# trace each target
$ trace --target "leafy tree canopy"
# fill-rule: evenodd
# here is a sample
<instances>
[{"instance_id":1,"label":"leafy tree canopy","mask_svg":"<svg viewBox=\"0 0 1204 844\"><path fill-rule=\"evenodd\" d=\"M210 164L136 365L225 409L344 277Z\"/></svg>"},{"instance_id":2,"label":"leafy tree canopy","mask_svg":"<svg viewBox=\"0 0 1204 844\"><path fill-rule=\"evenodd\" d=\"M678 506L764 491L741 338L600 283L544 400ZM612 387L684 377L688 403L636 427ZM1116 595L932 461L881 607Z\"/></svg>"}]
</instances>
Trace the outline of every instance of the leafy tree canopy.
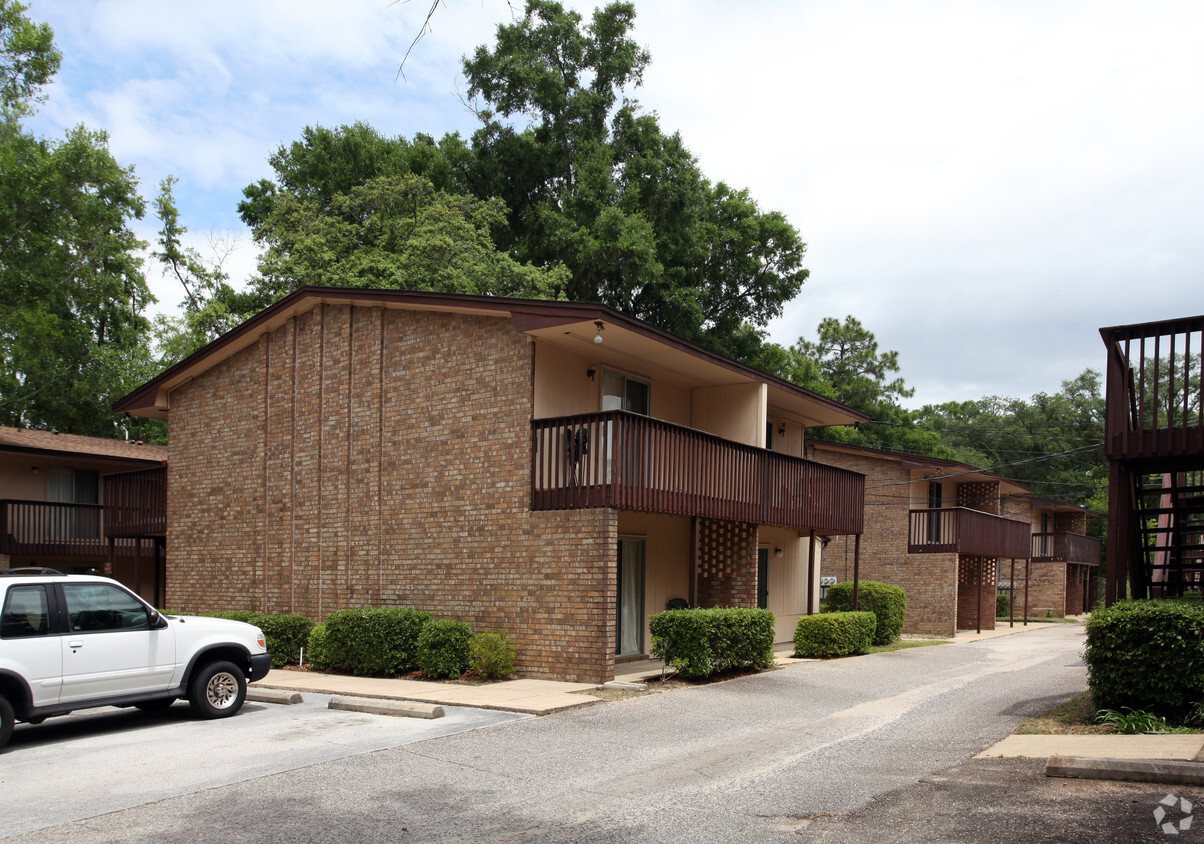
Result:
<instances>
[{"instance_id":1,"label":"leafy tree canopy","mask_svg":"<svg viewBox=\"0 0 1204 844\"><path fill-rule=\"evenodd\" d=\"M1076 377L1063 382L1057 394L1037 393L1028 400L990 396L977 400L926 406L916 414L916 422L933 430L954 450L955 458L980 467L1006 466L1000 473L1033 487L1037 495L1080 504L1097 495L1100 482L1107 478L1107 464L1102 447L1104 435L1104 400L1099 373L1089 368Z\"/></svg>"},{"instance_id":2,"label":"leafy tree canopy","mask_svg":"<svg viewBox=\"0 0 1204 844\"><path fill-rule=\"evenodd\" d=\"M60 142L36 138L20 122L31 112L40 86L48 82L60 63L48 26L30 23L21 4L0 0L0 92L4 106L0 122L0 424L59 430L88 435L113 436L119 433L108 404L145 379L151 366L147 345L148 322L141 314L152 298L142 274L138 250L143 246L129 226L145 210L132 169L120 166L109 153L106 133L76 126ZM161 437L161 426L131 425L134 434L146 439Z\"/></svg>"},{"instance_id":3,"label":"leafy tree canopy","mask_svg":"<svg viewBox=\"0 0 1204 844\"><path fill-rule=\"evenodd\" d=\"M286 227L327 217L340 221L338 241L359 237L379 245L382 227L348 210L365 198L355 192L403 182L375 182L414 174L427 180L433 201L431 221L451 222L438 207L474 207L473 226L520 266L552 272L555 283L536 285L533 295L563 294L574 301L597 301L738 358L751 359L761 346L760 328L799 292L808 272L801 265L806 246L782 214L762 211L747 191L708 181L678 134L665 135L654 114L643 113L623 92L639 85L650 56L628 36L636 13L631 3L614 3L595 11L590 21L550 0L529 0L521 20L499 27L496 46L479 48L463 63L471 96L481 101L481 127L468 141L457 135L387 139L363 124L332 129L311 126L297 143L279 149L271 159L277 177L248 186L239 213L274 253L264 258L262 292L276 294L295 246ZM378 259L373 268L359 267L352 274L375 284L396 284L414 276L403 269L386 270ZM318 277L329 264L312 260L308 265ZM407 252L407 261L417 258L417 242ZM499 277L516 290L514 278L504 273Z\"/></svg>"}]
</instances>

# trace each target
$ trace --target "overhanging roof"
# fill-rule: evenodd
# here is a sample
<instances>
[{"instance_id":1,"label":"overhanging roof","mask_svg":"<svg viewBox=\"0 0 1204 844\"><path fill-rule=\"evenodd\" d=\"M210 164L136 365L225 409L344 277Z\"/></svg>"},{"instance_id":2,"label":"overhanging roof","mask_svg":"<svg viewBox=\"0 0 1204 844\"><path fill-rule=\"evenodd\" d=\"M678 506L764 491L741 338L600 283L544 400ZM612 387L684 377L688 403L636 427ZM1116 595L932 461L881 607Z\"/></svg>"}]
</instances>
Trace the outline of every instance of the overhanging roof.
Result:
<instances>
[{"instance_id":1,"label":"overhanging roof","mask_svg":"<svg viewBox=\"0 0 1204 844\"><path fill-rule=\"evenodd\" d=\"M1031 488L1018 482L990 472L982 470L959 461L836 442L808 439L807 446L822 450L839 451L877 459L888 460L900 463L904 469L915 471L932 471L942 476L951 478L964 475L999 482L1024 493L1032 493Z\"/></svg>"},{"instance_id":2,"label":"overhanging roof","mask_svg":"<svg viewBox=\"0 0 1204 844\"><path fill-rule=\"evenodd\" d=\"M842 404L722 356L603 305L396 290L306 287L274 304L113 404L114 411L153 418L168 418L171 391L251 345L292 318L325 303L479 315L510 319L516 330L548 344L579 353L588 348L594 356L600 354L593 341L600 320L606 359L616 366L639 363L637 368L675 382L709 386L757 382L767 386L771 408L808 426L842 425L868 421L866 416Z\"/></svg>"},{"instance_id":3,"label":"overhanging roof","mask_svg":"<svg viewBox=\"0 0 1204 844\"><path fill-rule=\"evenodd\" d=\"M0 451L57 456L69 456L128 461L149 464L160 464L168 459L168 450L166 446L114 439L93 437L37 430L0 426Z\"/></svg>"}]
</instances>

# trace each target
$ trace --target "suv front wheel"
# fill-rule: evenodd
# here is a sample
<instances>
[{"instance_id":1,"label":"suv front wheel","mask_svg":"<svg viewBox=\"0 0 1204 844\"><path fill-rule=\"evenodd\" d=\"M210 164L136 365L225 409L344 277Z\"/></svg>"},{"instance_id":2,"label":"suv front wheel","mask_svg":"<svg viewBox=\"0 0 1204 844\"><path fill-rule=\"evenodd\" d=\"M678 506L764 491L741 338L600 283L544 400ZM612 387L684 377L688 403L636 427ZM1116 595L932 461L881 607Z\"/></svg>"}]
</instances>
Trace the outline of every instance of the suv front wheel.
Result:
<instances>
[{"instance_id":1,"label":"suv front wheel","mask_svg":"<svg viewBox=\"0 0 1204 844\"><path fill-rule=\"evenodd\" d=\"M201 717L210 719L232 716L241 708L246 696L247 684L243 672L234 664L228 661L217 661L203 665L193 678L190 689L189 702L194 711Z\"/></svg>"}]
</instances>

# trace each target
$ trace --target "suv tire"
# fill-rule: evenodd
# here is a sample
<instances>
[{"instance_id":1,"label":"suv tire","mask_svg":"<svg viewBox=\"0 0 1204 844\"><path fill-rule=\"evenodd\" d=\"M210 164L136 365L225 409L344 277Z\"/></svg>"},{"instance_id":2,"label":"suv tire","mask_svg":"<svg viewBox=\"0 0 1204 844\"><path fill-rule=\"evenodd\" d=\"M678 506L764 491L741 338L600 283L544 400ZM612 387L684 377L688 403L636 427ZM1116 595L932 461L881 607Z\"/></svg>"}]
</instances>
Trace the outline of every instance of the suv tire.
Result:
<instances>
[{"instance_id":1,"label":"suv tire","mask_svg":"<svg viewBox=\"0 0 1204 844\"><path fill-rule=\"evenodd\" d=\"M246 697L247 685L243 672L233 663L226 661L216 661L203 665L194 677L190 687L189 702L193 710L201 717L209 719L228 717L239 711Z\"/></svg>"},{"instance_id":2,"label":"suv tire","mask_svg":"<svg viewBox=\"0 0 1204 844\"><path fill-rule=\"evenodd\" d=\"M3 748L8 742L12 734L14 728L15 718L14 710L8 700L2 695L0 695L0 748Z\"/></svg>"}]
</instances>

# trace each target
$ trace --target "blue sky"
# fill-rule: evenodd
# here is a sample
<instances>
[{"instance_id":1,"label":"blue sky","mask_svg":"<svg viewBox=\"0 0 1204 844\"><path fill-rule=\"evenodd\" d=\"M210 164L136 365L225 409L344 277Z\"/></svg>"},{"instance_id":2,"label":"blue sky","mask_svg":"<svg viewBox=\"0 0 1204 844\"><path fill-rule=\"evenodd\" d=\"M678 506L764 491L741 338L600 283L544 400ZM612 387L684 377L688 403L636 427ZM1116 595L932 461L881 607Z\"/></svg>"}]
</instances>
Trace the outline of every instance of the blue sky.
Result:
<instances>
[{"instance_id":1,"label":"blue sky","mask_svg":"<svg viewBox=\"0 0 1204 844\"><path fill-rule=\"evenodd\" d=\"M821 318L853 314L875 333L883 349L898 349L904 378L918 390L912 404L1053 391L1087 367L1102 368L1101 326L1204 313L1204 96L1204 3L1080 0L761 2L638 0L635 38L653 54L644 85L631 93L671 131L679 131L710 179L749 189L763 208L784 212L806 240L811 279L769 331L781 343L812 336ZM476 120L464 105L460 60L522 6L517 0L447 0L397 79L398 66L425 15L429 0L162 3L145 0L32 0L29 15L53 25L64 65L32 126L53 138L77 122L108 131L116 159L134 166L148 202L166 175L177 176L176 198L193 244L204 253L233 246L224 263L236 281L254 271L255 247L235 211L244 185L271 175L268 156L308 126L367 122L389 136L473 131ZM163 311L177 307L183 292L147 265ZM157 223L148 213L141 234L151 240ZM568 3L588 15L593 3Z\"/></svg>"}]
</instances>

